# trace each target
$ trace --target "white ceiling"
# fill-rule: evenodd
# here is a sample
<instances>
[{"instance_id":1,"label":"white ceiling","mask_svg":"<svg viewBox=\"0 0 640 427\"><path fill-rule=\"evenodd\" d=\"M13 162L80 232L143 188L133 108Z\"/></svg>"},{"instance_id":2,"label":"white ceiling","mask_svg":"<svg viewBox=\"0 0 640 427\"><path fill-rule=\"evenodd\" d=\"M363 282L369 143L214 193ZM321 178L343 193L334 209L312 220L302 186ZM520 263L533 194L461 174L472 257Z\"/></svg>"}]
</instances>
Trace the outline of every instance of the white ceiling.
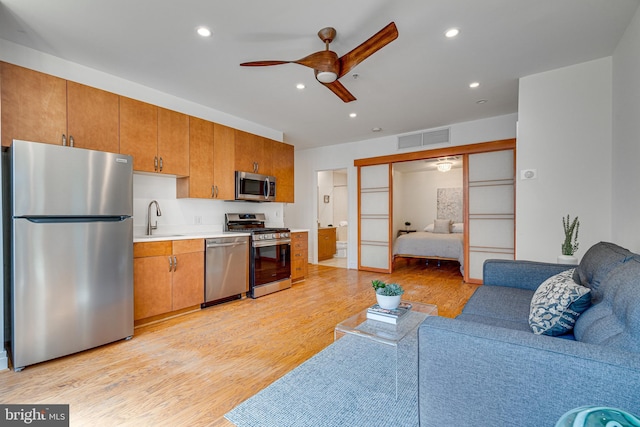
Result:
<instances>
[{"instance_id":1,"label":"white ceiling","mask_svg":"<svg viewBox=\"0 0 640 427\"><path fill-rule=\"evenodd\" d=\"M297 0L178 0L0 0L0 38L103 71L283 132L285 141L299 149L368 139L516 112L519 77L611 55L639 4L638 0L327 0L319 3ZM392 21L396 23L400 37L367 59L340 80L358 101L346 104L315 80L311 69L295 64L256 68L238 66L242 62L258 60L296 60L325 47L316 34L322 27L333 26L338 34L330 48L342 56ZM196 26L210 26L214 35L206 40L195 35ZM462 33L455 39L445 39L444 30L455 25ZM481 83L477 90L467 87L473 80ZM382 133L371 133L373 127L382 127ZM307 89L297 90L296 83L304 83Z\"/></svg>"}]
</instances>

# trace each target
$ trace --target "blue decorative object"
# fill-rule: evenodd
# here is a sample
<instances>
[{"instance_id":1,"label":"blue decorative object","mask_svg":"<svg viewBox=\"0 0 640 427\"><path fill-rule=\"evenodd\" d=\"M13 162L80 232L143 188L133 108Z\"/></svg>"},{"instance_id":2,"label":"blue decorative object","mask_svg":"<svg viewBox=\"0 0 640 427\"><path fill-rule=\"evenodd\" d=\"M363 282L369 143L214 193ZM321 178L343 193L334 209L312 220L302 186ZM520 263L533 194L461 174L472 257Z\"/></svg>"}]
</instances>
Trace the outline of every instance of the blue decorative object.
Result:
<instances>
[{"instance_id":1,"label":"blue decorative object","mask_svg":"<svg viewBox=\"0 0 640 427\"><path fill-rule=\"evenodd\" d=\"M640 427L640 419L633 415L619 409L607 407L595 406L584 406L572 410L563 415L556 424L555 427Z\"/></svg>"}]
</instances>

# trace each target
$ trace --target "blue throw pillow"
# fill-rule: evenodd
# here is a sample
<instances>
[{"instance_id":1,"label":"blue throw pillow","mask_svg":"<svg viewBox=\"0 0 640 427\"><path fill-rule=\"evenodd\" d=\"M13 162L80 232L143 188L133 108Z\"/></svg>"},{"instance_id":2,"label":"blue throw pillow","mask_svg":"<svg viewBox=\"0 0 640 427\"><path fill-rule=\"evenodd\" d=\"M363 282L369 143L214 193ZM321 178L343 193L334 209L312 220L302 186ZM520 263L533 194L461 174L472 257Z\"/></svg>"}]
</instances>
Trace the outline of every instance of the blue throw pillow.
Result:
<instances>
[{"instance_id":1,"label":"blue throw pillow","mask_svg":"<svg viewBox=\"0 0 640 427\"><path fill-rule=\"evenodd\" d=\"M579 315L591 305L591 296L590 289L579 285L573 281L572 277L575 269L570 269L551 277L542 283L535 292L531 302L529 320L529 324L534 333L553 336L562 335L572 330Z\"/></svg>"}]
</instances>

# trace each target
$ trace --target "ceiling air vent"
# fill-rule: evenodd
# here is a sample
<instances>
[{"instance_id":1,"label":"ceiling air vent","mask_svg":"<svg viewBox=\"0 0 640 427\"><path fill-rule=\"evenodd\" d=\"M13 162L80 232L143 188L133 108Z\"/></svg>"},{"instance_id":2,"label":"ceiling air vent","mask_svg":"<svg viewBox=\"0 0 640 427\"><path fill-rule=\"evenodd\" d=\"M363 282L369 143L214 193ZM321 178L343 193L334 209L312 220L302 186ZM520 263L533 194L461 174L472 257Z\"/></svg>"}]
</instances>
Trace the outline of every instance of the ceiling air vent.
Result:
<instances>
[{"instance_id":1,"label":"ceiling air vent","mask_svg":"<svg viewBox=\"0 0 640 427\"><path fill-rule=\"evenodd\" d=\"M398 139L398 149L402 149L447 143L450 143L450 129L448 128L443 129L399 136Z\"/></svg>"}]
</instances>

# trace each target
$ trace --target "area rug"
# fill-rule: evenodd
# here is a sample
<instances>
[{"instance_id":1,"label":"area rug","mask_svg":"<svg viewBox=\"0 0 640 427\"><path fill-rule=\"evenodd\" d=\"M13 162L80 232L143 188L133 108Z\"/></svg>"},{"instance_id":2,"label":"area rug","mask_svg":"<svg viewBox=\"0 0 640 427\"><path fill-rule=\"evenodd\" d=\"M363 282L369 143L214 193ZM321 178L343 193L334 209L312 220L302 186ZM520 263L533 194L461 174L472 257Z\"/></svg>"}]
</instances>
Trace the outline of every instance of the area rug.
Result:
<instances>
[{"instance_id":1,"label":"area rug","mask_svg":"<svg viewBox=\"0 0 640 427\"><path fill-rule=\"evenodd\" d=\"M242 403L224 416L238 427L267 427L321 426L325 427L364 426L418 426L417 381L417 333L414 331L400 343L398 350L398 395L396 400L396 348L371 341L365 338L347 335L332 344L257 394Z\"/></svg>"}]
</instances>

